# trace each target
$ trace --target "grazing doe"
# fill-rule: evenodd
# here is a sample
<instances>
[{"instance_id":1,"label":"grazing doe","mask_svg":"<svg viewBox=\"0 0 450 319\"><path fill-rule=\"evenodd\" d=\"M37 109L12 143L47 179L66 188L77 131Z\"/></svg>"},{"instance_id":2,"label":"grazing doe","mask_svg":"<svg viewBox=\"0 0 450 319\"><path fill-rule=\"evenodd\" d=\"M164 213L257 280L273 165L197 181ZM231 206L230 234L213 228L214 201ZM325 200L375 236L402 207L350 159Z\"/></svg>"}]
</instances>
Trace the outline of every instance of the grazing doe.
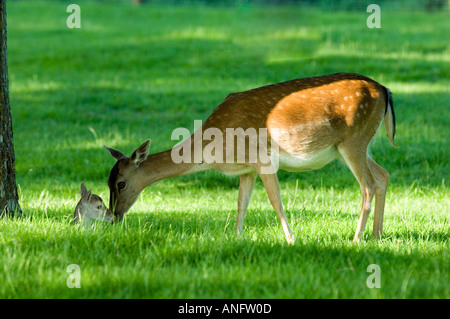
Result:
<instances>
[{"instance_id":1,"label":"grazing doe","mask_svg":"<svg viewBox=\"0 0 450 319\"><path fill-rule=\"evenodd\" d=\"M103 202L100 196L92 193L92 189L88 191L84 183L81 183L81 198L76 207L74 213L72 222L75 224L80 223L84 226L88 226L92 220L98 220L110 222L113 220L113 215Z\"/></svg>"},{"instance_id":2,"label":"grazing doe","mask_svg":"<svg viewBox=\"0 0 450 319\"><path fill-rule=\"evenodd\" d=\"M240 180L236 232L241 233L246 211L257 174L261 178L271 203L280 219L287 242L294 243L294 237L284 213L277 174L278 169L297 172L319 169L335 159L341 159L346 163L360 184L362 195L362 206L354 241L359 241L363 236L371 207L372 198L376 199L373 230L374 237L381 237L386 194L389 180L389 173L378 165L368 154L368 146L384 118L388 139L394 147L395 117L391 92L382 85L367 77L357 74L340 73L323 76L297 79L228 95L198 130L183 142L168 150L149 155L150 140L146 141L128 157L119 151L105 146L117 161L111 170L108 180L110 191L110 208L118 220L122 219L144 188L164 179L210 169L214 169L230 175L240 175ZM229 136L231 132L244 132L244 143L222 143L219 135ZM262 155L251 161L251 150L266 145L265 149L270 161L264 161ZM174 156L182 152L190 161L174 161ZM244 156L239 159L237 155L238 151L244 151ZM200 142L195 136L206 134ZM219 160L221 155L227 161Z\"/></svg>"}]
</instances>

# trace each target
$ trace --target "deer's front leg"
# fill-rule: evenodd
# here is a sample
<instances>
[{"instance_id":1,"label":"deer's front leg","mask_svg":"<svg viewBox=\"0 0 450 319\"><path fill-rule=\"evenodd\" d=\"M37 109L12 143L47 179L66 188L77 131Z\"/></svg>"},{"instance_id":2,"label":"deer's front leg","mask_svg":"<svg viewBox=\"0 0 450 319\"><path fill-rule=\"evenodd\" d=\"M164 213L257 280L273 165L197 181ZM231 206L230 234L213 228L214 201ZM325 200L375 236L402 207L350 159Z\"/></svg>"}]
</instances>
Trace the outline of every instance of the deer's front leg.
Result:
<instances>
[{"instance_id":1,"label":"deer's front leg","mask_svg":"<svg viewBox=\"0 0 450 319\"><path fill-rule=\"evenodd\" d=\"M286 216L284 212L282 201L280 194L280 190L279 185L278 178L276 173L272 174L259 174L261 179L263 182L267 192L269 199L279 218L285 234L286 239L289 244L293 244L295 241L293 234L289 226Z\"/></svg>"},{"instance_id":2,"label":"deer's front leg","mask_svg":"<svg viewBox=\"0 0 450 319\"><path fill-rule=\"evenodd\" d=\"M239 236L242 232L243 228L243 224L245 217L247 207L249 203L256 178L256 172L251 172L253 173L244 174L240 176L239 194L238 203L238 213L236 225L236 232Z\"/></svg>"}]
</instances>

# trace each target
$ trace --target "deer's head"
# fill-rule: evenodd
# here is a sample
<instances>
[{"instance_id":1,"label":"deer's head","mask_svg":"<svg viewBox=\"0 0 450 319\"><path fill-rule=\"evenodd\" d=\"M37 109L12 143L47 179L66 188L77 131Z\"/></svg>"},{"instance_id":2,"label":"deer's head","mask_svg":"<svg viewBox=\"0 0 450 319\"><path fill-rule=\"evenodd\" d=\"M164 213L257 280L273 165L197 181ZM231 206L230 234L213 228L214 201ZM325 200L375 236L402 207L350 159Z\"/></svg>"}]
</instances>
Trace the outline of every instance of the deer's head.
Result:
<instances>
[{"instance_id":1,"label":"deer's head","mask_svg":"<svg viewBox=\"0 0 450 319\"><path fill-rule=\"evenodd\" d=\"M108 185L110 189L110 209L118 221L122 220L124 215L134 203L146 185L142 182L142 172L141 163L146 160L151 142L152 141L148 140L136 149L130 157L125 156L123 153L115 149L104 146L110 153L115 160L116 158L116 163L111 170L108 179Z\"/></svg>"}]
</instances>

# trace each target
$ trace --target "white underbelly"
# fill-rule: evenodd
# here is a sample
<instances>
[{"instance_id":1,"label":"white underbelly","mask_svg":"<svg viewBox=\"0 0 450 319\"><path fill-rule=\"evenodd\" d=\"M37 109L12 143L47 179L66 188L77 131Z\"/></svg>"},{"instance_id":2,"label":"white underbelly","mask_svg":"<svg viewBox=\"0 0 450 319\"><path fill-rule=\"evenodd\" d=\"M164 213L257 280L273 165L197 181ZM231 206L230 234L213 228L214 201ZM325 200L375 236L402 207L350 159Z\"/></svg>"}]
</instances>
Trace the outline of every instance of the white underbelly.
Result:
<instances>
[{"instance_id":1,"label":"white underbelly","mask_svg":"<svg viewBox=\"0 0 450 319\"><path fill-rule=\"evenodd\" d=\"M291 154L284 152L279 153L275 151L272 154L270 158L270 162L264 163L263 167L266 167L263 173L265 174L270 173L275 173L279 169L295 172L299 172L319 169L339 157L339 153L334 145L319 151L312 153L299 153ZM231 176L246 174L256 171L255 170L254 166L248 163L212 163L199 170L210 169L214 169Z\"/></svg>"},{"instance_id":2,"label":"white underbelly","mask_svg":"<svg viewBox=\"0 0 450 319\"><path fill-rule=\"evenodd\" d=\"M319 169L326 165L338 157L338 152L336 146L333 145L327 148L317 152L313 153L302 153L296 154L280 153L278 157L278 168L288 171L295 171L299 172ZM276 157L272 159L276 162Z\"/></svg>"},{"instance_id":3,"label":"white underbelly","mask_svg":"<svg viewBox=\"0 0 450 319\"><path fill-rule=\"evenodd\" d=\"M225 163L227 164L216 165L212 165L211 168L215 169L227 175L232 176L238 176L252 172L256 171L255 170L252 166L245 164L231 164Z\"/></svg>"}]
</instances>

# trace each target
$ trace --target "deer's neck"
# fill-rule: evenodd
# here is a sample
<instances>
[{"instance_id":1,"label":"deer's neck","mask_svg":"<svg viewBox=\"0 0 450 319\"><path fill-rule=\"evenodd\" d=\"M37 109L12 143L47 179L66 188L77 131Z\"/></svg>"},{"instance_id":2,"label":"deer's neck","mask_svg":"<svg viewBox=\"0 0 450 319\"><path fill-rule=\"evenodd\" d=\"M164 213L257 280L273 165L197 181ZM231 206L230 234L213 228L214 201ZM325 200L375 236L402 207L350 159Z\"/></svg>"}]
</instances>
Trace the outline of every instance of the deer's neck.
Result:
<instances>
[{"instance_id":1,"label":"deer's neck","mask_svg":"<svg viewBox=\"0 0 450 319\"><path fill-rule=\"evenodd\" d=\"M158 153L148 155L147 159L141 163L141 167L143 171L143 179L144 187L149 186L154 183L161 180L173 177L185 175L204 170L209 169L200 163L194 163L194 160L187 163L183 162L179 163L175 163L172 158L172 149L170 149L165 151Z\"/></svg>"}]
</instances>

